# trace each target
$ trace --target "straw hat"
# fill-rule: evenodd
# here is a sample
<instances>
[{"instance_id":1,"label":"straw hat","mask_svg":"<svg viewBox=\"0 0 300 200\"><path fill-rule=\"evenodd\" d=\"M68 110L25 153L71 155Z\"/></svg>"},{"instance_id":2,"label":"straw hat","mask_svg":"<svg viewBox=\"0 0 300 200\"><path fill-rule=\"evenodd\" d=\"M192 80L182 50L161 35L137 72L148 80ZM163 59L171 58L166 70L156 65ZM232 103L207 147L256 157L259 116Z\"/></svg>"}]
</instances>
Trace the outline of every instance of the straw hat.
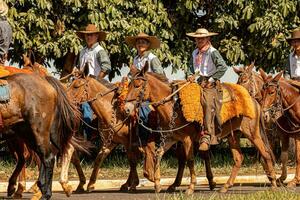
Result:
<instances>
[{"instance_id":1,"label":"straw hat","mask_svg":"<svg viewBox=\"0 0 300 200\"><path fill-rule=\"evenodd\" d=\"M289 43L294 40L298 40L296 39L300 40L300 28L299 28L297 29L296 29L292 32L291 37L286 39Z\"/></svg>"},{"instance_id":2,"label":"straw hat","mask_svg":"<svg viewBox=\"0 0 300 200\"><path fill-rule=\"evenodd\" d=\"M102 41L105 40L107 33L103 31L99 31L95 25L93 24L88 24L85 29L85 30L80 31L76 31L77 36L82 39L84 39L84 35L87 34L89 34L98 33L99 37L98 36L98 41Z\"/></svg>"},{"instance_id":3,"label":"straw hat","mask_svg":"<svg viewBox=\"0 0 300 200\"><path fill-rule=\"evenodd\" d=\"M7 15L8 11L8 7L6 3L5 4L4 0L0 0L0 16L2 17Z\"/></svg>"},{"instance_id":4,"label":"straw hat","mask_svg":"<svg viewBox=\"0 0 300 200\"><path fill-rule=\"evenodd\" d=\"M160 48L160 40L155 36L150 36L144 33L140 33L136 36L128 36L125 38L125 42L130 46L135 47L136 43L137 40L140 39L144 39L149 41L150 45L149 49Z\"/></svg>"},{"instance_id":5,"label":"straw hat","mask_svg":"<svg viewBox=\"0 0 300 200\"><path fill-rule=\"evenodd\" d=\"M198 29L194 32L189 33L185 34L190 37L199 38L208 37L218 35L218 33L210 32L206 29L204 28L200 28Z\"/></svg>"}]
</instances>

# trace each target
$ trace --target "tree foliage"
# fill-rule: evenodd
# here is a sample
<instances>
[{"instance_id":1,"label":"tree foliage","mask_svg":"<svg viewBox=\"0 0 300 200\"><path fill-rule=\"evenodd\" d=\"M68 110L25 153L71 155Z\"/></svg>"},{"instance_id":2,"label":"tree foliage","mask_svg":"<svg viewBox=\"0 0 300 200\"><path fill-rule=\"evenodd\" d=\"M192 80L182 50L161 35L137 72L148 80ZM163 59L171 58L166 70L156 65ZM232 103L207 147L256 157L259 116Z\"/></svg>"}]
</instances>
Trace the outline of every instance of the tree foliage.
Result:
<instances>
[{"instance_id":1,"label":"tree foliage","mask_svg":"<svg viewBox=\"0 0 300 200\"><path fill-rule=\"evenodd\" d=\"M208 0L142 0L138 1L132 0L7 0L9 7L9 19L14 29L13 59L18 60L20 54L31 47L39 57L48 61L54 59L57 68L61 68L60 59L68 52L78 53L83 44L75 34L75 30L82 29L87 23L93 23L108 32L107 40L101 44L109 51L112 62L113 70L118 73L123 63L128 64L136 52L128 47L124 42L124 36L134 35L142 31L149 34L158 36L162 42L161 48L155 51L165 66L172 63L174 71L179 68L186 69L192 51L195 47L193 41L186 37L186 32L194 31L199 27L205 27L212 31L220 32L220 35L213 38L214 44L220 51L229 65L243 63L248 63L255 60L257 64L267 70L283 65L289 51L289 47L285 40L291 33L288 31L300 26L300 4L298 0L228 0L224 1Z\"/></svg>"}]
</instances>

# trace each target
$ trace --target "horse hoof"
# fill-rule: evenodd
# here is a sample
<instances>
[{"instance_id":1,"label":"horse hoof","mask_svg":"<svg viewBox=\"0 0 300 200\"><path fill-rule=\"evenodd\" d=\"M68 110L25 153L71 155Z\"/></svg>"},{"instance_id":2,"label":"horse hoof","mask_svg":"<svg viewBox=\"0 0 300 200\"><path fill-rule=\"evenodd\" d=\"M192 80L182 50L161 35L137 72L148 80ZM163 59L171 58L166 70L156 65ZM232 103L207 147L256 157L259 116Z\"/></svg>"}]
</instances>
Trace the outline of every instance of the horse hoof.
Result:
<instances>
[{"instance_id":1,"label":"horse hoof","mask_svg":"<svg viewBox=\"0 0 300 200\"><path fill-rule=\"evenodd\" d=\"M155 192L158 193L161 191L161 186L160 185L156 185L155 188Z\"/></svg>"},{"instance_id":2,"label":"horse hoof","mask_svg":"<svg viewBox=\"0 0 300 200\"><path fill-rule=\"evenodd\" d=\"M16 199L21 199L22 197L22 193L14 193L13 198Z\"/></svg>"},{"instance_id":3,"label":"horse hoof","mask_svg":"<svg viewBox=\"0 0 300 200\"><path fill-rule=\"evenodd\" d=\"M94 184L90 184L92 185L88 185L87 190L87 192L92 192L96 189L95 188Z\"/></svg>"},{"instance_id":4,"label":"horse hoof","mask_svg":"<svg viewBox=\"0 0 300 200\"><path fill-rule=\"evenodd\" d=\"M40 200L42 196L42 194L39 190L39 192L35 193L31 199L32 200Z\"/></svg>"},{"instance_id":5,"label":"horse hoof","mask_svg":"<svg viewBox=\"0 0 300 200\"><path fill-rule=\"evenodd\" d=\"M216 185L216 182L213 181L209 183L209 187L211 191L215 189Z\"/></svg>"},{"instance_id":6,"label":"horse hoof","mask_svg":"<svg viewBox=\"0 0 300 200\"><path fill-rule=\"evenodd\" d=\"M7 194L8 197L10 197L15 193L16 189L13 185L12 187L8 187Z\"/></svg>"},{"instance_id":7,"label":"horse hoof","mask_svg":"<svg viewBox=\"0 0 300 200\"><path fill-rule=\"evenodd\" d=\"M68 185L64 192L65 192L66 196L69 197L70 197L73 191L72 186Z\"/></svg>"},{"instance_id":8,"label":"horse hoof","mask_svg":"<svg viewBox=\"0 0 300 200\"><path fill-rule=\"evenodd\" d=\"M84 188L82 187L84 186L78 186L75 191L75 193L80 194L85 192Z\"/></svg>"},{"instance_id":9,"label":"horse hoof","mask_svg":"<svg viewBox=\"0 0 300 200\"><path fill-rule=\"evenodd\" d=\"M130 194L131 193L135 193L137 191L136 186L131 186L129 189Z\"/></svg>"},{"instance_id":10,"label":"horse hoof","mask_svg":"<svg viewBox=\"0 0 300 200\"><path fill-rule=\"evenodd\" d=\"M296 183L293 181L292 181L287 184L287 188L292 189L296 188Z\"/></svg>"},{"instance_id":11,"label":"horse hoof","mask_svg":"<svg viewBox=\"0 0 300 200\"><path fill-rule=\"evenodd\" d=\"M128 190L128 185L126 183L122 185L120 189L121 192L127 192Z\"/></svg>"},{"instance_id":12,"label":"horse hoof","mask_svg":"<svg viewBox=\"0 0 300 200\"><path fill-rule=\"evenodd\" d=\"M172 193L176 191L176 186L171 185L171 186L168 187L167 190L168 193Z\"/></svg>"},{"instance_id":13,"label":"horse hoof","mask_svg":"<svg viewBox=\"0 0 300 200\"><path fill-rule=\"evenodd\" d=\"M194 192L194 190L189 188L189 190L188 188L185 192L186 195L192 195Z\"/></svg>"},{"instance_id":14,"label":"horse hoof","mask_svg":"<svg viewBox=\"0 0 300 200\"><path fill-rule=\"evenodd\" d=\"M227 193L229 188L233 187L232 186L232 185L225 184L219 191L219 193Z\"/></svg>"}]
</instances>

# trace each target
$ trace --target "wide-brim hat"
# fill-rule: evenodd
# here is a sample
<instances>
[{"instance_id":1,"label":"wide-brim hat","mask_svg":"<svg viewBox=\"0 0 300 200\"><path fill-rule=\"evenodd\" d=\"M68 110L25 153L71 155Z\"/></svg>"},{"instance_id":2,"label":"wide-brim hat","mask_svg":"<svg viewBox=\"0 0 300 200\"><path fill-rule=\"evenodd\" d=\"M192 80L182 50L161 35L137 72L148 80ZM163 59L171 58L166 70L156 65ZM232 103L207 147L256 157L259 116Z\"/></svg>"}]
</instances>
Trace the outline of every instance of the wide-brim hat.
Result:
<instances>
[{"instance_id":1,"label":"wide-brim hat","mask_svg":"<svg viewBox=\"0 0 300 200\"><path fill-rule=\"evenodd\" d=\"M80 31L76 31L77 36L82 39L84 39L84 35L86 34L90 34L97 33L99 35L98 40L98 41L102 41L105 40L107 33L103 31L98 30L98 28L93 24L88 24L85 29L85 30Z\"/></svg>"},{"instance_id":2,"label":"wide-brim hat","mask_svg":"<svg viewBox=\"0 0 300 200\"><path fill-rule=\"evenodd\" d=\"M189 33L185 34L190 37L199 38L209 37L214 36L219 34L214 32L210 32L206 29L204 28L200 28L198 29L194 32Z\"/></svg>"},{"instance_id":3,"label":"wide-brim hat","mask_svg":"<svg viewBox=\"0 0 300 200\"><path fill-rule=\"evenodd\" d=\"M295 30L294 30L291 35L291 37L286 39L289 43L294 40L300 40L300 28L299 28Z\"/></svg>"},{"instance_id":4,"label":"wide-brim hat","mask_svg":"<svg viewBox=\"0 0 300 200\"><path fill-rule=\"evenodd\" d=\"M161 48L160 47L160 40L155 36L149 36L148 34L142 33L140 33L136 36L128 36L125 38L125 42L130 46L135 47L136 43L137 40L140 39L144 39L148 41L149 41L150 44L149 49Z\"/></svg>"},{"instance_id":5,"label":"wide-brim hat","mask_svg":"<svg viewBox=\"0 0 300 200\"><path fill-rule=\"evenodd\" d=\"M8 7L6 3L2 0L0 0L0 16L2 17L7 15L8 11Z\"/></svg>"}]
</instances>

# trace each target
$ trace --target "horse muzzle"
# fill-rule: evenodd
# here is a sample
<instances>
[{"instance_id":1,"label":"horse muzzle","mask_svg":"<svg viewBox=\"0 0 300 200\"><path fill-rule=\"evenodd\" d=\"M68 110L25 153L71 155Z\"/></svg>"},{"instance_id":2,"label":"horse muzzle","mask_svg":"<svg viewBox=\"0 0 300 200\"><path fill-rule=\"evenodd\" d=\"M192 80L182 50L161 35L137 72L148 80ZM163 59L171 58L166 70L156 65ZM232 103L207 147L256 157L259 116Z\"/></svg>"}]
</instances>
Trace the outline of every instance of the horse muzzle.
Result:
<instances>
[{"instance_id":1,"label":"horse muzzle","mask_svg":"<svg viewBox=\"0 0 300 200\"><path fill-rule=\"evenodd\" d=\"M125 104L125 109L124 107L125 110L125 112L127 115L134 116L135 114L134 110L135 112L135 107L133 103L128 102Z\"/></svg>"}]
</instances>

